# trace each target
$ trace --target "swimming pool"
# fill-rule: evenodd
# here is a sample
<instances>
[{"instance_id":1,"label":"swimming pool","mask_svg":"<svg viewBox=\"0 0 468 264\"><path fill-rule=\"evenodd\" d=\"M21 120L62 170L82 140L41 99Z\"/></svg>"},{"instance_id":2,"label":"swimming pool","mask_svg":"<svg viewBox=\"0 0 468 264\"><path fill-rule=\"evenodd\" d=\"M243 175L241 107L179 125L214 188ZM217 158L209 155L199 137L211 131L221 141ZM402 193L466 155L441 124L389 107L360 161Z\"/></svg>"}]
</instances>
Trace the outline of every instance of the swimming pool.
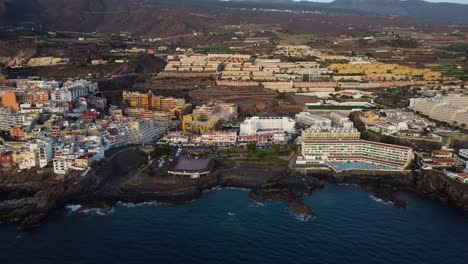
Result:
<instances>
[{"instance_id":1,"label":"swimming pool","mask_svg":"<svg viewBox=\"0 0 468 264\"><path fill-rule=\"evenodd\" d=\"M328 162L327 165L336 171L353 170L388 170L392 168L390 168L385 166L381 166L373 164L368 163L356 162L351 163L337 162Z\"/></svg>"}]
</instances>

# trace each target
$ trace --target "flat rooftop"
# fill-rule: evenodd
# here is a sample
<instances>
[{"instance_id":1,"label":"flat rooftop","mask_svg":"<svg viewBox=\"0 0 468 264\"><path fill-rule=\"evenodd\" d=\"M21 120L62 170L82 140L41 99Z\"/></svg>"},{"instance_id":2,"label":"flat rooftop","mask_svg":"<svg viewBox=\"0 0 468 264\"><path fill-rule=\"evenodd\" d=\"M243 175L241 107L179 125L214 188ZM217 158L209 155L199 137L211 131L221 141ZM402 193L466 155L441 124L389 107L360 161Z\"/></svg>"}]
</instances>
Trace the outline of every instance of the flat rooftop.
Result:
<instances>
[{"instance_id":1,"label":"flat rooftop","mask_svg":"<svg viewBox=\"0 0 468 264\"><path fill-rule=\"evenodd\" d=\"M171 170L172 171L179 171L194 172L211 170L212 169L214 165L214 161L211 159L185 159L183 158L178 160L176 164Z\"/></svg>"}]
</instances>

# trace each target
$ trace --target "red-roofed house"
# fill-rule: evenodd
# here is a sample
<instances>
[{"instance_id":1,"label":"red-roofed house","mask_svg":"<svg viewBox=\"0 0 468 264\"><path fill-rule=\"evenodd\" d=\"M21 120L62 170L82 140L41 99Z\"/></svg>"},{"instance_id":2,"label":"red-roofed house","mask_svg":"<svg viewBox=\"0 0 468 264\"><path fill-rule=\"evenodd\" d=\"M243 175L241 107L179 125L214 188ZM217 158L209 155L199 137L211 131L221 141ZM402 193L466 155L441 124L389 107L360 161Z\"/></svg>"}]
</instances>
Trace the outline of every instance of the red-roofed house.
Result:
<instances>
[{"instance_id":1,"label":"red-roofed house","mask_svg":"<svg viewBox=\"0 0 468 264\"><path fill-rule=\"evenodd\" d=\"M450 151L446 150L435 150L433 151L432 152L432 156L433 158L448 159L453 157L453 155Z\"/></svg>"},{"instance_id":2,"label":"red-roofed house","mask_svg":"<svg viewBox=\"0 0 468 264\"><path fill-rule=\"evenodd\" d=\"M12 152L5 152L0 154L0 166L4 167L8 167L12 165L13 163L13 156Z\"/></svg>"}]
</instances>

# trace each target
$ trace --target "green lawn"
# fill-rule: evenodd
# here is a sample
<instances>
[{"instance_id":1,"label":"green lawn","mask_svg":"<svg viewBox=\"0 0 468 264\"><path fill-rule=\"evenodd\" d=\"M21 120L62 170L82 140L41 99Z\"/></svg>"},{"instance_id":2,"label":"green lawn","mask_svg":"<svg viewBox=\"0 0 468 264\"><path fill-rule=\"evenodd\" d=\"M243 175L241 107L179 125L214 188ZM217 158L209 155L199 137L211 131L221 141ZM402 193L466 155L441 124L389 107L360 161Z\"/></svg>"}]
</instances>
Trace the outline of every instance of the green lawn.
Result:
<instances>
[{"instance_id":1,"label":"green lawn","mask_svg":"<svg viewBox=\"0 0 468 264\"><path fill-rule=\"evenodd\" d=\"M292 151L288 148L283 148L278 151L274 149L257 149L254 153L247 150L235 150L237 149L224 150L220 152L220 158L231 160L235 160L245 162L284 162L285 160L280 158L280 156L289 156Z\"/></svg>"},{"instance_id":2,"label":"green lawn","mask_svg":"<svg viewBox=\"0 0 468 264\"><path fill-rule=\"evenodd\" d=\"M444 146L448 146L451 140L451 137L449 136L441 136L442 140L442 145Z\"/></svg>"}]
</instances>

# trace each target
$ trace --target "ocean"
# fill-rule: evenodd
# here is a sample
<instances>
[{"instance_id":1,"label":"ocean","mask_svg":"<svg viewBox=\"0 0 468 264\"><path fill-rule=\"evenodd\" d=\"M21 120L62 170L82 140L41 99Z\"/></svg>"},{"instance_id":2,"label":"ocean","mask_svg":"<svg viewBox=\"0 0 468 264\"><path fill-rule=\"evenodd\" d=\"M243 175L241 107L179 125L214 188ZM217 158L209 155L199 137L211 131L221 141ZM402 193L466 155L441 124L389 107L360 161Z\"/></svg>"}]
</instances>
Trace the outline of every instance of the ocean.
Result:
<instances>
[{"instance_id":1,"label":"ocean","mask_svg":"<svg viewBox=\"0 0 468 264\"><path fill-rule=\"evenodd\" d=\"M468 263L468 212L409 194L399 194L399 198L405 200L408 205L405 209L397 208L378 199L352 185L336 185L327 183L326 187L305 198L306 203L318 214L317 218L307 221L290 213L285 202L273 201L262 204L253 201L246 190L228 189L207 192L199 199L189 204L173 206L150 203L141 205L117 204L109 215L102 215L95 209L79 215L73 214L73 205L34 231L22 232L9 225L0 226L0 263L61 263L198 263L202 264L221 263L373 263L445 263Z\"/></svg>"}]
</instances>

